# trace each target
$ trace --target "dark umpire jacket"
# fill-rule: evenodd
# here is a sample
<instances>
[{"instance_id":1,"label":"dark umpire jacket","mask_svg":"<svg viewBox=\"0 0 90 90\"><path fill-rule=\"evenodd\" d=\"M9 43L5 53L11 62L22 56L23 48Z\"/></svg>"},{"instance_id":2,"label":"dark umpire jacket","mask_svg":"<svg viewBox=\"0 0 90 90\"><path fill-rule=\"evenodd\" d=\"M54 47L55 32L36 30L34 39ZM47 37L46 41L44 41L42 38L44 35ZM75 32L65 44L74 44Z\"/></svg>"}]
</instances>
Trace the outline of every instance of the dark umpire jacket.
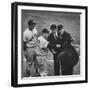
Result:
<instances>
[{"instance_id":1,"label":"dark umpire jacket","mask_svg":"<svg viewBox=\"0 0 90 90\"><path fill-rule=\"evenodd\" d=\"M48 38L49 43L50 42L48 46L48 48L52 51L53 48L56 53L57 53L61 51L63 47L67 47L71 45L72 38L71 38L70 34L65 31L64 32L61 36L59 33L56 38L53 33L50 34ZM59 49L58 47L57 49L56 44L60 44L61 46Z\"/></svg>"},{"instance_id":2,"label":"dark umpire jacket","mask_svg":"<svg viewBox=\"0 0 90 90\"><path fill-rule=\"evenodd\" d=\"M72 38L71 36L68 32L64 31L64 32L61 36L58 32L58 35L56 39L53 33L52 33L49 35L48 40L50 43L48 45L49 50L50 48L51 53L53 49L55 51L57 55L63 51L65 49L67 49L69 53L69 50L71 54L74 54L72 56L74 59L73 63L71 64L75 65L77 62L79 57L76 51L72 45L71 46ZM58 47L57 49L56 44L60 44L61 46L59 49Z\"/></svg>"}]
</instances>

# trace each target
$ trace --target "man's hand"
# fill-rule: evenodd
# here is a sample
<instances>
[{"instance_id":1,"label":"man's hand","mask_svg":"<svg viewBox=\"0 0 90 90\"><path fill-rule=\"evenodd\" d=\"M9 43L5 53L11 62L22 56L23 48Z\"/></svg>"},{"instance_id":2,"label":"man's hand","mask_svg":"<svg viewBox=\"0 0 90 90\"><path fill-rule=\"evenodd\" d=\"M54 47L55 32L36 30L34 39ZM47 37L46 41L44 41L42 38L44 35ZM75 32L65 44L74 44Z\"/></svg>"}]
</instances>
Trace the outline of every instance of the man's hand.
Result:
<instances>
[{"instance_id":1,"label":"man's hand","mask_svg":"<svg viewBox=\"0 0 90 90\"><path fill-rule=\"evenodd\" d=\"M60 44L56 44L56 47L59 48L62 46Z\"/></svg>"},{"instance_id":2,"label":"man's hand","mask_svg":"<svg viewBox=\"0 0 90 90\"><path fill-rule=\"evenodd\" d=\"M55 54L57 53L53 50L55 49L52 49L52 53Z\"/></svg>"}]
</instances>

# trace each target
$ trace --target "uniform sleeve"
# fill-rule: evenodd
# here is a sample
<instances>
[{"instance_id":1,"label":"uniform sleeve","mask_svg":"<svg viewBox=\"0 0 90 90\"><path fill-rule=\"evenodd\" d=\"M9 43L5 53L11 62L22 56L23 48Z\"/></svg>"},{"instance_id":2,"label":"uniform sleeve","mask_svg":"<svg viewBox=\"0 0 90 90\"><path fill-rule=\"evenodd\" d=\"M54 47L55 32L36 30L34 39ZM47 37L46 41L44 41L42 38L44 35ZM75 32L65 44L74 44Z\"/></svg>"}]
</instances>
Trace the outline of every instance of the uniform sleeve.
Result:
<instances>
[{"instance_id":1,"label":"uniform sleeve","mask_svg":"<svg viewBox=\"0 0 90 90\"><path fill-rule=\"evenodd\" d=\"M26 42L26 35L24 31L23 36L23 41Z\"/></svg>"},{"instance_id":2,"label":"uniform sleeve","mask_svg":"<svg viewBox=\"0 0 90 90\"><path fill-rule=\"evenodd\" d=\"M25 52L26 48L26 40L25 31L23 34L23 49Z\"/></svg>"},{"instance_id":3,"label":"uniform sleeve","mask_svg":"<svg viewBox=\"0 0 90 90\"><path fill-rule=\"evenodd\" d=\"M24 32L23 35L23 40L26 42L28 42L32 40L33 36L34 35L30 32Z\"/></svg>"},{"instance_id":4,"label":"uniform sleeve","mask_svg":"<svg viewBox=\"0 0 90 90\"><path fill-rule=\"evenodd\" d=\"M47 40L44 45L44 46L46 49L49 43Z\"/></svg>"},{"instance_id":5,"label":"uniform sleeve","mask_svg":"<svg viewBox=\"0 0 90 90\"><path fill-rule=\"evenodd\" d=\"M38 39L40 43L39 46L41 48L47 48L48 43L49 42L42 37L39 37Z\"/></svg>"}]
</instances>

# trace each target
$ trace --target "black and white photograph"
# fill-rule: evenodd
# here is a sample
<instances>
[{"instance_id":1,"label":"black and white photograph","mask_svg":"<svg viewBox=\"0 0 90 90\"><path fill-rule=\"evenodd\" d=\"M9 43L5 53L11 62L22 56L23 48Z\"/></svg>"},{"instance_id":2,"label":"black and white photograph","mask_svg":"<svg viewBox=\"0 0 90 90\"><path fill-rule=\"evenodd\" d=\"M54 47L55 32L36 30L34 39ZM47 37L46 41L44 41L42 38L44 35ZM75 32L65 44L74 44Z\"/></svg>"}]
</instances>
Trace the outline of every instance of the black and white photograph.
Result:
<instances>
[{"instance_id":1,"label":"black and white photograph","mask_svg":"<svg viewBox=\"0 0 90 90\"><path fill-rule=\"evenodd\" d=\"M15 34L16 34L15 38L17 38L15 44L17 44L16 49L16 57L17 61L12 60L14 61L12 62L16 62L14 68L15 72L12 77L15 78L15 83L12 84L15 85L29 85L40 84L44 85L44 82L47 86L50 82L54 84L56 82L57 84L67 82L65 83L82 82L87 81L86 78L87 73L86 64L87 59L86 56L86 43L87 45L86 38L86 31L87 33L86 26L86 7L77 7L69 6L64 7L63 5L55 5L58 6L52 5L51 6L44 4L41 5L37 4L25 4L25 7L23 2L23 4L18 3L14 3L13 8L14 12L16 13L12 14L18 17L13 17L15 21L12 22L15 24ZM14 9L14 8L16 4L16 9Z\"/></svg>"},{"instance_id":2,"label":"black and white photograph","mask_svg":"<svg viewBox=\"0 0 90 90\"><path fill-rule=\"evenodd\" d=\"M22 10L22 24L23 42L22 52L23 50L22 67L22 78L25 77L38 77L51 76L70 75L80 75L80 59L79 61L80 53L80 13L61 12L40 11L25 10Z\"/></svg>"}]
</instances>

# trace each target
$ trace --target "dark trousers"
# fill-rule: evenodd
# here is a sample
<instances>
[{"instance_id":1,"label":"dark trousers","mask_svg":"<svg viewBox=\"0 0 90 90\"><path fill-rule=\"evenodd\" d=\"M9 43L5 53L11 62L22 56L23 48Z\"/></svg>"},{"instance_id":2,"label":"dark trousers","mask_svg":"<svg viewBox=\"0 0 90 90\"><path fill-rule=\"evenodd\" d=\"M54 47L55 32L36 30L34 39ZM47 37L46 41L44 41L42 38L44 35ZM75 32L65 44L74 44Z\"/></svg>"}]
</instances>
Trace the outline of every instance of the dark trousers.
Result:
<instances>
[{"instance_id":1,"label":"dark trousers","mask_svg":"<svg viewBox=\"0 0 90 90\"><path fill-rule=\"evenodd\" d=\"M73 69L72 58L71 57L64 54L62 57L61 59L60 57L61 63L60 62L61 66L61 69L62 75L72 75L73 73Z\"/></svg>"},{"instance_id":2,"label":"dark trousers","mask_svg":"<svg viewBox=\"0 0 90 90\"><path fill-rule=\"evenodd\" d=\"M54 54L53 57L54 55L54 74L56 75L60 75L60 67L61 69L61 74L64 75L72 75L73 73L73 65L72 65L68 62L66 60L67 60L71 59L65 56L64 54L63 59L62 61L56 57L58 57L58 54ZM60 66L61 64L61 68ZM64 60L65 58L65 61Z\"/></svg>"},{"instance_id":3,"label":"dark trousers","mask_svg":"<svg viewBox=\"0 0 90 90\"><path fill-rule=\"evenodd\" d=\"M58 58L57 60L57 55L59 54L55 54L53 55L54 57L54 74L56 75L60 75L60 64Z\"/></svg>"},{"instance_id":4,"label":"dark trousers","mask_svg":"<svg viewBox=\"0 0 90 90\"><path fill-rule=\"evenodd\" d=\"M73 66L62 66L61 64L61 69L62 75L72 75L73 73Z\"/></svg>"},{"instance_id":5,"label":"dark trousers","mask_svg":"<svg viewBox=\"0 0 90 90\"><path fill-rule=\"evenodd\" d=\"M67 57L68 56L64 56L60 59L62 59L61 62L61 69L62 75L72 75L73 73L73 66L71 62L72 61L71 58Z\"/></svg>"}]
</instances>

